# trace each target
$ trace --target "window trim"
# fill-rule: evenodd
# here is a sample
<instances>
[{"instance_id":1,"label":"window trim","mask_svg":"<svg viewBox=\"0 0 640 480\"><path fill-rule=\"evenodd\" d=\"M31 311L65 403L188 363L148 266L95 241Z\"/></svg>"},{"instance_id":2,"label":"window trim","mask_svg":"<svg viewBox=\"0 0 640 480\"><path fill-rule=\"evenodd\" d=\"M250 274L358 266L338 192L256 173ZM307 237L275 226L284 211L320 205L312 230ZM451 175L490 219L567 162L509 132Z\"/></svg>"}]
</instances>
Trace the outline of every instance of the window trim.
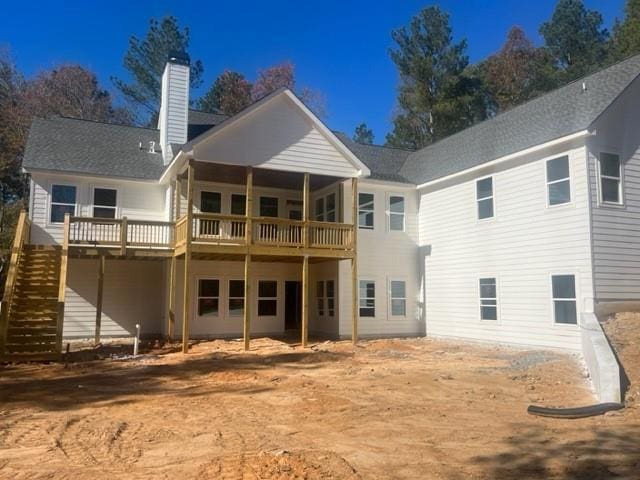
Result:
<instances>
[{"instance_id":1,"label":"window trim","mask_svg":"<svg viewBox=\"0 0 640 480\"><path fill-rule=\"evenodd\" d=\"M597 186L597 197L599 206L612 207L620 208L625 206L624 193L625 193L624 184L624 171L622 159L620 153L614 149L601 149L595 157L595 167ZM600 158L603 153L606 154L618 156L619 166L619 177L613 177L605 175L602 175ZM605 201L603 198L602 185L602 178L611 179L617 179L619 183L618 188L619 197L620 201L618 202Z\"/></svg>"},{"instance_id":2,"label":"window trim","mask_svg":"<svg viewBox=\"0 0 640 480\"><path fill-rule=\"evenodd\" d=\"M499 276L494 273L482 273L478 274L476 283L478 303L478 317L480 322L496 325L500 324L501 320L500 303L500 285ZM489 279L491 278L495 279L496 296L494 299L496 303L495 305L496 309L496 320L482 318L482 299L488 300L492 297L481 297L481 291L480 280L485 279Z\"/></svg>"},{"instance_id":3,"label":"window trim","mask_svg":"<svg viewBox=\"0 0 640 480\"><path fill-rule=\"evenodd\" d=\"M245 192L241 192L233 191L235 192L230 192L229 197L229 211L228 209L229 214L234 215L242 215L240 214L234 214L232 210L233 210L233 198L236 197L244 197L244 206L243 208L245 212L242 216L246 216L246 194Z\"/></svg>"},{"instance_id":4,"label":"window trim","mask_svg":"<svg viewBox=\"0 0 640 480\"><path fill-rule=\"evenodd\" d=\"M244 315L246 304L245 293L246 289L244 283L244 278L239 278L232 277L226 279L226 285L227 289L226 294L226 311L228 319L242 318ZM243 299L243 307L242 314L239 315L231 313L230 302L233 299ZM243 282L243 293L242 297L231 296L231 282L235 281Z\"/></svg>"},{"instance_id":5,"label":"window trim","mask_svg":"<svg viewBox=\"0 0 640 480\"><path fill-rule=\"evenodd\" d=\"M323 222L334 223L338 222L338 214L339 210L338 199L338 195L336 191L332 190L319 195L314 198L313 205L313 219L316 221ZM330 210L328 207L328 201L327 201L330 196L334 196L334 208ZM333 212L334 220L328 220L328 216L330 212ZM321 212L318 212L318 202L321 202L322 206Z\"/></svg>"},{"instance_id":6,"label":"window trim","mask_svg":"<svg viewBox=\"0 0 640 480\"><path fill-rule=\"evenodd\" d=\"M408 282L406 277L394 277L388 277L387 287L388 299L387 297L388 305L388 317L391 319L404 319L408 318ZM404 282L405 296L403 297L393 297L392 288L392 282ZM400 299L404 300L404 315L397 315L393 314L393 306L392 304L394 299L396 300Z\"/></svg>"},{"instance_id":7,"label":"window trim","mask_svg":"<svg viewBox=\"0 0 640 480\"><path fill-rule=\"evenodd\" d=\"M195 277L195 286L194 290L195 294L194 298L195 304L193 312L192 318L199 319L220 319L222 316L221 300L224 298L222 289L224 284L222 278L218 277L213 277L206 275L199 275ZM218 311L216 315L203 316L199 315L199 300L202 298L218 298ZM201 280L218 280L218 297L201 297L199 293L199 286Z\"/></svg>"},{"instance_id":8,"label":"window trim","mask_svg":"<svg viewBox=\"0 0 640 480\"><path fill-rule=\"evenodd\" d=\"M568 329L574 329L580 326L581 322L580 315L580 309L578 303L578 299L580 298L579 281L579 276L576 272L554 271L549 274L548 282L549 286L550 312L550 317L553 328ZM574 300L576 305L576 324L564 323L558 323L555 319L555 298L553 294L553 277L556 276L570 276L569 275L574 277L575 296L576 296ZM558 299L561 300L572 300L570 299Z\"/></svg>"},{"instance_id":9,"label":"window trim","mask_svg":"<svg viewBox=\"0 0 640 480\"><path fill-rule=\"evenodd\" d=\"M545 180L545 203L547 209L551 209L573 205L574 201L574 193L573 170L570 153L564 153L566 154L557 155L544 159L543 165ZM559 159L566 157L568 166L568 177L550 182L548 179L548 171L547 166L548 162ZM553 205L550 202L549 185L561 182L568 181L569 183L569 201Z\"/></svg>"},{"instance_id":10,"label":"window trim","mask_svg":"<svg viewBox=\"0 0 640 480\"><path fill-rule=\"evenodd\" d=\"M197 207L199 213L209 213L213 215L219 215L223 213L223 207L224 203L223 194L220 190L215 190L204 187L199 189L198 194L198 203ZM220 212L206 212L202 210L202 193L212 193L220 195Z\"/></svg>"},{"instance_id":11,"label":"window trim","mask_svg":"<svg viewBox=\"0 0 640 480\"><path fill-rule=\"evenodd\" d=\"M387 222L387 231L401 233L406 232L407 200L407 196L403 193L397 193L391 192L387 194L386 204L387 208L386 210ZM391 212L391 199L394 197L403 198L403 211L401 214L396 212ZM402 216L402 230L391 229L391 218L393 215Z\"/></svg>"},{"instance_id":12,"label":"window trim","mask_svg":"<svg viewBox=\"0 0 640 480\"><path fill-rule=\"evenodd\" d=\"M279 196L271 194L262 194L264 195L259 195L258 200L258 213L259 217L264 218L280 218L282 200ZM267 198L276 199L277 216L264 216L262 213L262 198Z\"/></svg>"},{"instance_id":13,"label":"window trim","mask_svg":"<svg viewBox=\"0 0 640 480\"><path fill-rule=\"evenodd\" d=\"M318 318L324 318L326 311L325 299L326 293L326 286L324 280L318 280L316 283L316 289L315 293L316 299L316 314ZM322 295L319 295L321 286L322 291Z\"/></svg>"},{"instance_id":14,"label":"window trim","mask_svg":"<svg viewBox=\"0 0 640 480\"><path fill-rule=\"evenodd\" d=\"M377 295L376 280L368 278L358 278L358 318L376 318L376 297ZM361 299L370 299L373 298L373 316L361 316ZM360 285L361 282L368 282L373 283L374 289L374 297L361 297L360 294L361 290ZM366 308L371 308L369 307L363 307Z\"/></svg>"},{"instance_id":15,"label":"window trim","mask_svg":"<svg viewBox=\"0 0 640 480\"><path fill-rule=\"evenodd\" d=\"M474 193L476 212L476 222L481 223L490 221L496 218L497 214L496 205L495 184L496 186L495 178L495 174L487 175L482 177L476 178L474 185ZM478 198L478 183L483 180L488 179L486 178L491 178L491 195L486 197ZM489 199L491 199L492 207L492 216L484 218L479 218L479 205L480 201L485 201Z\"/></svg>"},{"instance_id":16,"label":"window trim","mask_svg":"<svg viewBox=\"0 0 640 480\"><path fill-rule=\"evenodd\" d=\"M95 210L96 206L95 199L95 189L114 190L116 193L116 203L115 207L104 206L98 205L98 208L114 208L115 213L114 219L118 219L121 218L120 199L120 188L115 186L96 184L90 185L91 199L91 213L92 217L95 217Z\"/></svg>"},{"instance_id":17,"label":"window trim","mask_svg":"<svg viewBox=\"0 0 640 480\"><path fill-rule=\"evenodd\" d=\"M61 181L51 181L49 184L48 198L47 217L47 226L59 226L64 224L64 222L55 222L51 221L52 206L54 203L53 200L53 188L55 185L60 186L64 186L75 187L76 191L76 195L74 207L74 212L72 216L77 216L80 205L79 199L80 193L80 185L69 182ZM66 205L72 205L70 204L63 204L56 202L55 204Z\"/></svg>"},{"instance_id":18,"label":"window trim","mask_svg":"<svg viewBox=\"0 0 640 480\"><path fill-rule=\"evenodd\" d=\"M280 296L281 294L280 281L276 279L272 278L264 277L266 278L257 278L255 281L255 309L255 317L259 319L273 319L279 317L280 309ZM276 282L276 297L259 297L259 286L260 282ZM276 311L275 315L259 315L259 300L276 300Z\"/></svg>"},{"instance_id":19,"label":"window trim","mask_svg":"<svg viewBox=\"0 0 640 480\"><path fill-rule=\"evenodd\" d=\"M357 203L358 201L357 210L357 217L356 221L357 221L358 230L370 231L374 231L376 223L375 218L375 200L376 196L374 192L362 191L357 191ZM367 226L362 226L359 221L360 219L360 214L361 210L360 205L360 195L363 194L372 195L372 205L371 210L364 210L372 213L373 223L371 227Z\"/></svg>"}]
</instances>

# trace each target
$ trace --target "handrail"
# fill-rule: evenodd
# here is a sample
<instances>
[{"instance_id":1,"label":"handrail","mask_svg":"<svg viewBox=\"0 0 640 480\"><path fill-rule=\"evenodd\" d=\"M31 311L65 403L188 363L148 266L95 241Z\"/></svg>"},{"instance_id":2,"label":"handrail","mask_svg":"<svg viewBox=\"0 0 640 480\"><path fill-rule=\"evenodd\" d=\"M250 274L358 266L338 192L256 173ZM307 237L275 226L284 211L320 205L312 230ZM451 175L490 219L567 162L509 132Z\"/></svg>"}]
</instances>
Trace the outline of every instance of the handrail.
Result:
<instances>
[{"instance_id":1,"label":"handrail","mask_svg":"<svg viewBox=\"0 0 640 480\"><path fill-rule=\"evenodd\" d=\"M25 210L22 210L19 215L11 253L10 263L7 275L3 297L0 303L0 355L4 354L10 309L14 293L18 266L24 245L29 242L31 221L29 219Z\"/></svg>"},{"instance_id":2,"label":"handrail","mask_svg":"<svg viewBox=\"0 0 640 480\"><path fill-rule=\"evenodd\" d=\"M118 219L110 219L91 217L70 217L70 232L69 245L85 244L99 246L107 246L120 247L124 256L127 247L166 248L171 248L175 242L174 223L166 221L142 220L132 220L125 217Z\"/></svg>"}]
</instances>

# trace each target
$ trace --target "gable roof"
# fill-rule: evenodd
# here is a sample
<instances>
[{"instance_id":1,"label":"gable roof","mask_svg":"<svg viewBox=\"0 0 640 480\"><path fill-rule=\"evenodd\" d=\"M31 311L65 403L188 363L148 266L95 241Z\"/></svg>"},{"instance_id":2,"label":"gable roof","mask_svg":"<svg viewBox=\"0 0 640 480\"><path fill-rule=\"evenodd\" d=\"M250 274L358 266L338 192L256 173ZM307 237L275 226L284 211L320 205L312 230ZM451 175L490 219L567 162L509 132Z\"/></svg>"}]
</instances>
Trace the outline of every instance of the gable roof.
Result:
<instances>
[{"instance_id":1,"label":"gable roof","mask_svg":"<svg viewBox=\"0 0 640 480\"><path fill-rule=\"evenodd\" d=\"M49 119L35 118L30 129L23 159L23 169L35 169L144 180L157 180L164 170L163 159L159 149L159 130L105 123L63 117L54 117ZM148 153L150 141L155 142L157 153Z\"/></svg>"},{"instance_id":2,"label":"gable roof","mask_svg":"<svg viewBox=\"0 0 640 480\"><path fill-rule=\"evenodd\" d=\"M414 183L409 180L400 174L400 171L412 151L370 144L363 144L354 141L342 132L334 132L339 139L363 162L368 166L371 172L369 179L406 183Z\"/></svg>"},{"instance_id":3,"label":"gable roof","mask_svg":"<svg viewBox=\"0 0 640 480\"><path fill-rule=\"evenodd\" d=\"M640 55L636 55L614 65L541 96L439 141L410 155L399 173L419 184L438 179L526 149L588 129L599 116L625 89L640 73ZM583 82L587 88L583 92Z\"/></svg>"}]
</instances>

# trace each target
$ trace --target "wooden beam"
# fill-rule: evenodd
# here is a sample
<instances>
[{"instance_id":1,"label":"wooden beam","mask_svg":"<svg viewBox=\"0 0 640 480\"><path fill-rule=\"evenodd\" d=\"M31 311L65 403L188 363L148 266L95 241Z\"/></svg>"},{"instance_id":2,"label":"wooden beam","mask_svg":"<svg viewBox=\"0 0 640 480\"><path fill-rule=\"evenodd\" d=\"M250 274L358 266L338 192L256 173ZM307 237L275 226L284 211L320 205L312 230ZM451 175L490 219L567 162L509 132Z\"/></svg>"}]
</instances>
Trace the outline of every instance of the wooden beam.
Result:
<instances>
[{"instance_id":1,"label":"wooden beam","mask_svg":"<svg viewBox=\"0 0 640 480\"><path fill-rule=\"evenodd\" d=\"M121 222L120 240L121 244L120 249L121 250L120 254L124 256L125 254L126 256L127 246L127 232L128 234L127 217L123 215Z\"/></svg>"},{"instance_id":2,"label":"wooden beam","mask_svg":"<svg viewBox=\"0 0 640 480\"><path fill-rule=\"evenodd\" d=\"M310 173L304 173L303 188L303 210L302 214L303 224L303 244L304 248L308 248L309 244L309 231L310 191Z\"/></svg>"},{"instance_id":3,"label":"wooden beam","mask_svg":"<svg viewBox=\"0 0 640 480\"><path fill-rule=\"evenodd\" d=\"M180 177L177 177L176 182L176 191L175 210L175 220L178 220L180 218L181 210L182 188L182 181Z\"/></svg>"},{"instance_id":4,"label":"wooden beam","mask_svg":"<svg viewBox=\"0 0 640 480\"><path fill-rule=\"evenodd\" d=\"M98 284L96 306L96 315L95 336L94 343L96 346L100 343L101 327L101 323L103 303L103 291L104 279L105 265L106 261L105 256L101 255L98 261Z\"/></svg>"},{"instance_id":5,"label":"wooden beam","mask_svg":"<svg viewBox=\"0 0 640 480\"><path fill-rule=\"evenodd\" d=\"M354 345L357 344L358 338L359 301L359 286L357 262L357 246L358 224L358 178L352 178L352 212L353 234L353 242L352 240L354 256L351 261L352 287L352 341Z\"/></svg>"},{"instance_id":6,"label":"wooden beam","mask_svg":"<svg viewBox=\"0 0 640 480\"><path fill-rule=\"evenodd\" d=\"M253 201L253 171L252 167L247 167L246 192L246 197L245 214L246 218L245 235L246 245L251 245L253 236L252 233Z\"/></svg>"},{"instance_id":7,"label":"wooden beam","mask_svg":"<svg viewBox=\"0 0 640 480\"><path fill-rule=\"evenodd\" d=\"M245 351L250 349L250 335L251 313L252 300L251 293L251 255L247 254L245 257L244 282L244 316L243 327L244 347Z\"/></svg>"},{"instance_id":8,"label":"wooden beam","mask_svg":"<svg viewBox=\"0 0 640 480\"><path fill-rule=\"evenodd\" d=\"M175 256L173 256L170 261L170 267L169 290L169 304L168 313L169 317L168 334L169 340L173 340L175 333L175 300L176 294L175 290L176 278L176 267L177 261Z\"/></svg>"},{"instance_id":9,"label":"wooden beam","mask_svg":"<svg viewBox=\"0 0 640 480\"><path fill-rule=\"evenodd\" d=\"M190 315L191 315L190 302L191 301L190 294L190 268L192 240L193 194L194 171L193 160L190 160L188 168L187 191L187 208L186 241L184 261L184 285L183 289L184 293L183 304L183 331L182 333L183 353L188 353L189 347Z\"/></svg>"},{"instance_id":10,"label":"wooden beam","mask_svg":"<svg viewBox=\"0 0 640 480\"><path fill-rule=\"evenodd\" d=\"M302 275L302 314L301 337L301 341L302 347L306 347L308 340L308 331L309 309L309 257L305 255L303 258Z\"/></svg>"}]
</instances>

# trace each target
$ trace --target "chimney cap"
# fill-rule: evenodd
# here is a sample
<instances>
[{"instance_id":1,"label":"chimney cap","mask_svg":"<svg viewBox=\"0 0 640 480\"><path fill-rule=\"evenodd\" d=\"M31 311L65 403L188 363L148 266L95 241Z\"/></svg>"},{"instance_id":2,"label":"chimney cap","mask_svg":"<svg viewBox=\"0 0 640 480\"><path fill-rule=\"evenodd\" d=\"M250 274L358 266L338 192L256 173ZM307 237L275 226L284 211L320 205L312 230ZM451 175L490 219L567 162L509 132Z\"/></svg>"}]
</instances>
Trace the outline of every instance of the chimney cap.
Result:
<instances>
[{"instance_id":1,"label":"chimney cap","mask_svg":"<svg viewBox=\"0 0 640 480\"><path fill-rule=\"evenodd\" d=\"M168 55L167 62L180 65L189 66L190 64L190 59L189 55L185 51L171 50Z\"/></svg>"}]
</instances>

